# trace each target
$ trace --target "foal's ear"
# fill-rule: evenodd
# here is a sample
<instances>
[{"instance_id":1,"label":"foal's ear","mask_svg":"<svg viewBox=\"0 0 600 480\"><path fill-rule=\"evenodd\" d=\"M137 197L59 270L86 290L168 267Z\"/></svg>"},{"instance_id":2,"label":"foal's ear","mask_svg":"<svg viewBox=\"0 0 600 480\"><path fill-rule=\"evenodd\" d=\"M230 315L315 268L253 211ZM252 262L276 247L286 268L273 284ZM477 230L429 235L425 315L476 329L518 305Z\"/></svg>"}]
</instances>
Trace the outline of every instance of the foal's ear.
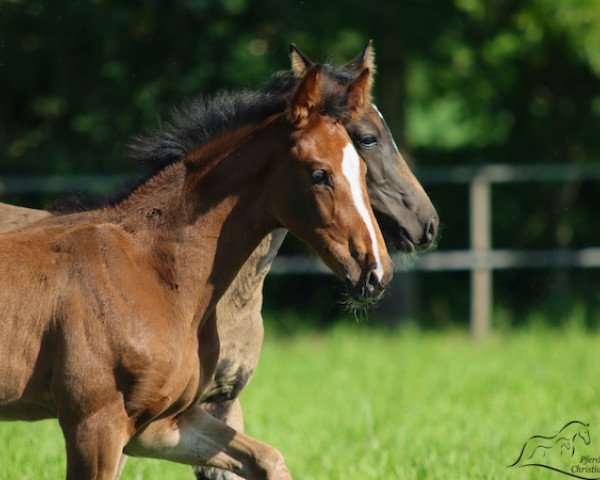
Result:
<instances>
[{"instance_id":1,"label":"foal's ear","mask_svg":"<svg viewBox=\"0 0 600 480\"><path fill-rule=\"evenodd\" d=\"M364 108L366 103L370 101L371 91L373 81L373 77L369 68L364 68L356 79L352 82L348 88L346 98L346 107L350 115L351 120L354 121L357 119Z\"/></svg>"},{"instance_id":2,"label":"foal's ear","mask_svg":"<svg viewBox=\"0 0 600 480\"><path fill-rule=\"evenodd\" d=\"M375 57L375 53L372 40L369 40L367 46L353 59L342 68L347 71L354 71L358 72L363 70L363 69L367 68L371 71L371 75L375 74L376 70Z\"/></svg>"},{"instance_id":3,"label":"foal's ear","mask_svg":"<svg viewBox=\"0 0 600 480\"><path fill-rule=\"evenodd\" d=\"M289 120L298 128L304 128L308 122L308 118L312 112L320 103L320 91L319 83L321 66L317 64L311 67L305 75L301 79L293 95L289 109Z\"/></svg>"},{"instance_id":4,"label":"foal's ear","mask_svg":"<svg viewBox=\"0 0 600 480\"><path fill-rule=\"evenodd\" d=\"M296 78L302 78L307 72L311 68L316 64L307 56L292 42L289 47L289 52L291 63L292 72Z\"/></svg>"}]
</instances>

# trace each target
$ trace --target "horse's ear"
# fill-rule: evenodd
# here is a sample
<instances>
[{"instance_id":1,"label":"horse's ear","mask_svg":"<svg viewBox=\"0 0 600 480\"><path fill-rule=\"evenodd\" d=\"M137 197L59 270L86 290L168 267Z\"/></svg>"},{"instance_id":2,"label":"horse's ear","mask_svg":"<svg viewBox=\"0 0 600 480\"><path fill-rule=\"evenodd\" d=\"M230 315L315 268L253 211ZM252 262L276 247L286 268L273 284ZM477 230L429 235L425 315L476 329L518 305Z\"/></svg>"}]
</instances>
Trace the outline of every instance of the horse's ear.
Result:
<instances>
[{"instance_id":1,"label":"horse's ear","mask_svg":"<svg viewBox=\"0 0 600 480\"><path fill-rule=\"evenodd\" d=\"M319 82L321 66L317 64L311 67L305 75L301 79L293 95L289 109L289 120L298 128L304 128L308 122L308 118L314 109L318 106L320 101Z\"/></svg>"},{"instance_id":2,"label":"horse's ear","mask_svg":"<svg viewBox=\"0 0 600 480\"><path fill-rule=\"evenodd\" d=\"M350 118L354 121L360 114L364 108L366 103L370 100L371 91L373 79L370 69L364 68L356 79L352 82L348 88L346 98L346 107L349 113Z\"/></svg>"},{"instance_id":3,"label":"horse's ear","mask_svg":"<svg viewBox=\"0 0 600 480\"><path fill-rule=\"evenodd\" d=\"M367 46L353 59L342 68L347 71L354 71L358 72L363 70L363 69L367 68L371 71L371 75L375 74L376 70L375 57L375 53L372 40L369 40Z\"/></svg>"},{"instance_id":4,"label":"horse's ear","mask_svg":"<svg viewBox=\"0 0 600 480\"><path fill-rule=\"evenodd\" d=\"M291 63L292 72L296 78L302 78L306 74L309 69L316 64L307 56L292 42L289 47L289 52Z\"/></svg>"}]
</instances>

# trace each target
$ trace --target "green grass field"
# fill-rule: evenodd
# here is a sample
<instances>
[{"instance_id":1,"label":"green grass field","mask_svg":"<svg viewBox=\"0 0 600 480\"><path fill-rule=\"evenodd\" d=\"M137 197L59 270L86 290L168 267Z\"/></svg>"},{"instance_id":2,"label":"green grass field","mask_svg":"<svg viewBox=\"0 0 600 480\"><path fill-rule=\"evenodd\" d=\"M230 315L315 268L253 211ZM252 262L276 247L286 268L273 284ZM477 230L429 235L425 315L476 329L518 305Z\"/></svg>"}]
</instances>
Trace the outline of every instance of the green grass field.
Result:
<instances>
[{"instance_id":1,"label":"green grass field","mask_svg":"<svg viewBox=\"0 0 600 480\"><path fill-rule=\"evenodd\" d=\"M516 459L524 442L533 434L552 435L569 420L577 419L591 423L592 449L600 454L600 336L574 329L496 334L477 344L464 333L421 333L409 330L393 334L367 330L355 322L322 334L305 334L291 338L268 338L259 369L243 397L248 433L281 449L295 479L341 479L563 479L568 477L538 468L506 468ZM64 474L63 440L54 421L33 423L0 423L0 477L4 479L57 479ZM190 468L157 461L130 459L125 470L124 479L193 479Z\"/></svg>"}]
</instances>

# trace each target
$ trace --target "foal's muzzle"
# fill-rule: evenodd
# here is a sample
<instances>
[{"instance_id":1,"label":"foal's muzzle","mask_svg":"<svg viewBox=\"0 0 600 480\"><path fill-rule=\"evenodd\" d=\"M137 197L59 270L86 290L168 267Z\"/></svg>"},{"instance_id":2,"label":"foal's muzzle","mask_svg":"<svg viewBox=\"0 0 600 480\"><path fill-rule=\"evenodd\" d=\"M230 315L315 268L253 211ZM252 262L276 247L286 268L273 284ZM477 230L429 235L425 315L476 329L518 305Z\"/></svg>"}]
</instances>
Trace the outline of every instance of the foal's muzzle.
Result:
<instances>
[{"instance_id":1,"label":"foal's muzzle","mask_svg":"<svg viewBox=\"0 0 600 480\"><path fill-rule=\"evenodd\" d=\"M423 223L419 222L404 222L404 225L396 219L383 213L376 213L377 219L388 246L398 251L409 253L420 250L425 250L431 246L435 240L438 232L439 224L439 218L435 213Z\"/></svg>"},{"instance_id":2,"label":"foal's muzzle","mask_svg":"<svg viewBox=\"0 0 600 480\"><path fill-rule=\"evenodd\" d=\"M346 282L347 289L352 299L360 301L371 300L377 300L382 294L389 282L391 277L383 272L379 266L375 263L363 271L357 283L353 283L348 276Z\"/></svg>"}]
</instances>

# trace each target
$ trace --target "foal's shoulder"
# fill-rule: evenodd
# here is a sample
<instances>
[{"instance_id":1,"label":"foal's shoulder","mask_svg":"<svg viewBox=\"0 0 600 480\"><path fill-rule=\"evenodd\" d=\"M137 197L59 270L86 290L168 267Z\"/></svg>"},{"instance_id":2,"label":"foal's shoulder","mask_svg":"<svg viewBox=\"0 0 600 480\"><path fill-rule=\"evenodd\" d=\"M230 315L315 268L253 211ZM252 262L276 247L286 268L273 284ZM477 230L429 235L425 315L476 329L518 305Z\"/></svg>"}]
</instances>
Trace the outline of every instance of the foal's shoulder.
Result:
<instances>
[{"instance_id":1,"label":"foal's shoulder","mask_svg":"<svg viewBox=\"0 0 600 480\"><path fill-rule=\"evenodd\" d=\"M83 254L89 254L102 251L107 252L114 248L124 248L130 241L130 236L122 226L112 223L97 221L75 224L62 227L55 230L54 245L62 245L70 248L71 251L76 251ZM54 231L50 227L49 231Z\"/></svg>"},{"instance_id":2,"label":"foal's shoulder","mask_svg":"<svg viewBox=\"0 0 600 480\"><path fill-rule=\"evenodd\" d=\"M8 248L12 246L28 250L37 251L41 254L54 254L58 253L88 256L103 250L106 251L112 248L123 248L128 242L129 234L119 225L101 220L81 218L77 219L51 217L34 223L17 230L0 233L0 248Z\"/></svg>"}]
</instances>

